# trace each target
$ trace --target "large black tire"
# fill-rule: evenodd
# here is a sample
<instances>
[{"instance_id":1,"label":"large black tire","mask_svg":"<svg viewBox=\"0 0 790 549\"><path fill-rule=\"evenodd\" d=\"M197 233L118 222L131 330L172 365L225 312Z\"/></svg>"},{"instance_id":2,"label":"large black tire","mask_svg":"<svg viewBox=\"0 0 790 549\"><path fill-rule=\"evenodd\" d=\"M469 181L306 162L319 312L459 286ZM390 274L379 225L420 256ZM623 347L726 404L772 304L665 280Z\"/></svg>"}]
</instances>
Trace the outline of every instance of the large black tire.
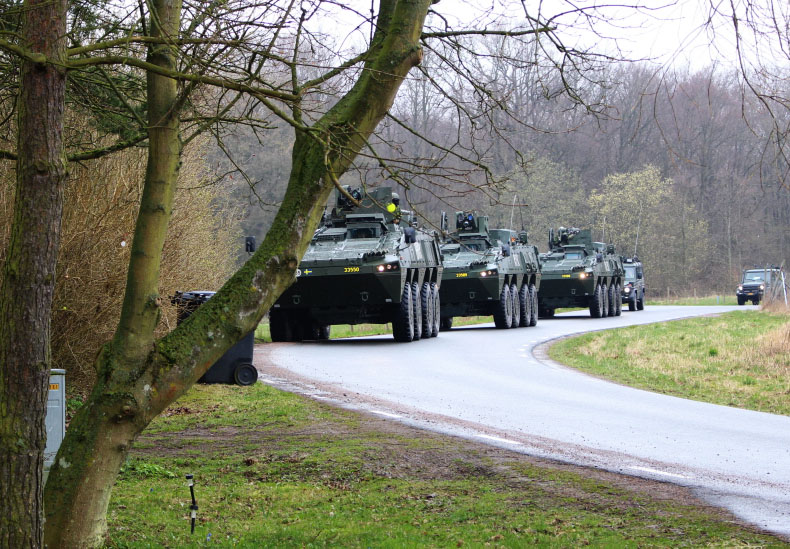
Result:
<instances>
[{"instance_id":1,"label":"large black tire","mask_svg":"<svg viewBox=\"0 0 790 549\"><path fill-rule=\"evenodd\" d=\"M601 287L601 297L602 303L601 314L601 318L609 316L609 309L608 290L608 286L604 284Z\"/></svg>"},{"instance_id":2,"label":"large black tire","mask_svg":"<svg viewBox=\"0 0 790 549\"><path fill-rule=\"evenodd\" d=\"M618 282L615 287L615 302L616 300L615 316L622 316L622 288Z\"/></svg>"},{"instance_id":3,"label":"large black tire","mask_svg":"<svg viewBox=\"0 0 790 549\"><path fill-rule=\"evenodd\" d=\"M519 327L527 327L531 325L532 311L533 310L532 303L532 297L529 291L529 285L525 281L518 293L519 298L520 318Z\"/></svg>"},{"instance_id":4,"label":"large black tire","mask_svg":"<svg viewBox=\"0 0 790 549\"><path fill-rule=\"evenodd\" d=\"M504 284L500 293L500 298L495 307L494 314L493 314L496 327L500 329L506 329L511 327L512 323L512 300L510 296L510 285Z\"/></svg>"},{"instance_id":5,"label":"large black tire","mask_svg":"<svg viewBox=\"0 0 790 549\"><path fill-rule=\"evenodd\" d=\"M589 307L590 313L591 318L601 318L603 315L603 311L602 286L597 284Z\"/></svg>"},{"instance_id":6,"label":"large black tire","mask_svg":"<svg viewBox=\"0 0 790 549\"><path fill-rule=\"evenodd\" d=\"M615 316L617 313L617 299L614 295L615 285L616 284L612 283L609 286L609 291L606 298L609 302L609 306L608 308L609 312L609 316Z\"/></svg>"},{"instance_id":7,"label":"large black tire","mask_svg":"<svg viewBox=\"0 0 790 549\"><path fill-rule=\"evenodd\" d=\"M393 322L393 336L396 342L408 342L412 341L414 337L413 326L413 319L414 307L412 302L411 293L412 285L408 283L404 285L401 301L397 308Z\"/></svg>"},{"instance_id":8,"label":"large black tire","mask_svg":"<svg viewBox=\"0 0 790 549\"><path fill-rule=\"evenodd\" d=\"M275 310L270 310L269 317L270 333L273 342L285 342L290 341L290 326L286 315L283 311Z\"/></svg>"},{"instance_id":9,"label":"large black tire","mask_svg":"<svg viewBox=\"0 0 790 549\"><path fill-rule=\"evenodd\" d=\"M441 317L440 320L440 331L448 331L452 329L453 321L453 317Z\"/></svg>"},{"instance_id":10,"label":"large black tire","mask_svg":"<svg viewBox=\"0 0 790 549\"><path fill-rule=\"evenodd\" d=\"M421 321L421 338L427 338L431 337L434 312L434 303L430 285L428 282L424 282L421 287L420 296L422 312Z\"/></svg>"},{"instance_id":11,"label":"large black tire","mask_svg":"<svg viewBox=\"0 0 790 549\"><path fill-rule=\"evenodd\" d=\"M237 385L244 386L248 386L254 384L258 378L258 373L252 364L240 364L234 371L234 380Z\"/></svg>"},{"instance_id":12,"label":"large black tire","mask_svg":"<svg viewBox=\"0 0 790 549\"><path fill-rule=\"evenodd\" d=\"M420 296L420 285L416 282L412 282L412 303L414 308L413 317L413 340L415 341L421 339L422 335L422 304Z\"/></svg>"},{"instance_id":13,"label":"large black tire","mask_svg":"<svg viewBox=\"0 0 790 549\"><path fill-rule=\"evenodd\" d=\"M537 325L538 319L538 291L534 283L529 285L529 292L531 299L531 310L530 321L529 325L533 327ZM551 316L553 317L554 313L552 309Z\"/></svg>"},{"instance_id":14,"label":"large black tire","mask_svg":"<svg viewBox=\"0 0 790 549\"><path fill-rule=\"evenodd\" d=\"M511 328L519 328L521 321L521 316L520 312L521 308L520 303L519 293L516 285L512 284L510 287L510 292L512 313Z\"/></svg>"},{"instance_id":15,"label":"large black tire","mask_svg":"<svg viewBox=\"0 0 790 549\"><path fill-rule=\"evenodd\" d=\"M319 325L318 334L318 340L330 340L331 329L331 325Z\"/></svg>"},{"instance_id":16,"label":"large black tire","mask_svg":"<svg viewBox=\"0 0 790 549\"><path fill-rule=\"evenodd\" d=\"M644 304L644 292L642 292L639 297L637 301L636 306L638 311L644 310L645 305Z\"/></svg>"},{"instance_id":17,"label":"large black tire","mask_svg":"<svg viewBox=\"0 0 790 549\"><path fill-rule=\"evenodd\" d=\"M745 305L746 301L747 300L739 296L738 298L737 296L737 302L739 306L741 306Z\"/></svg>"},{"instance_id":18,"label":"large black tire","mask_svg":"<svg viewBox=\"0 0 790 549\"><path fill-rule=\"evenodd\" d=\"M434 311L432 326L431 337L437 337L439 333L440 329L440 324L441 320L440 313L441 311L439 290L436 283L431 283L430 287L431 289L432 298L434 303L433 311Z\"/></svg>"}]
</instances>

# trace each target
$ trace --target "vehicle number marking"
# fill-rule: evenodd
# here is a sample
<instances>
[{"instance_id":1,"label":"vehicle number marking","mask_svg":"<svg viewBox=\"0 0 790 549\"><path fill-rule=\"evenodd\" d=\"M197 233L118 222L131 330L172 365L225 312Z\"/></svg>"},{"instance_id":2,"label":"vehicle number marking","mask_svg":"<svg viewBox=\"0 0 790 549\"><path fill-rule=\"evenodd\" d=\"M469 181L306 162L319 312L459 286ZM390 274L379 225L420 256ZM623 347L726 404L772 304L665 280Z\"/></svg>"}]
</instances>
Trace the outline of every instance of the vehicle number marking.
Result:
<instances>
[{"instance_id":1,"label":"vehicle number marking","mask_svg":"<svg viewBox=\"0 0 790 549\"><path fill-rule=\"evenodd\" d=\"M468 273L462 273L458 272L460 273L456 273L456 277L459 278L461 278L468 277Z\"/></svg>"},{"instance_id":2,"label":"vehicle number marking","mask_svg":"<svg viewBox=\"0 0 790 549\"><path fill-rule=\"evenodd\" d=\"M562 278L571 278L571 275L569 274L562 274Z\"/></svg>"},{"instance_id":3,"label":"vehicle number marking","mask_svg":"<svg viewBox=\"0 0 790 549\"><path fill-rule=\"evenodd\" d=\"M344 267L344 273L355 273L360 271L360 268L358 267Z\"/></svg>"},{"instance_id":4,"label":"vehicle number marking","mask_svg":"<svg viewBox=\"0 0 790 549\"><path fill-rule=\"evenodd\" d=\"M56 384L50 384L49 386L49 390L58 390L59 388L59 384L55 383Z\"/></svg>"}]
</instances>

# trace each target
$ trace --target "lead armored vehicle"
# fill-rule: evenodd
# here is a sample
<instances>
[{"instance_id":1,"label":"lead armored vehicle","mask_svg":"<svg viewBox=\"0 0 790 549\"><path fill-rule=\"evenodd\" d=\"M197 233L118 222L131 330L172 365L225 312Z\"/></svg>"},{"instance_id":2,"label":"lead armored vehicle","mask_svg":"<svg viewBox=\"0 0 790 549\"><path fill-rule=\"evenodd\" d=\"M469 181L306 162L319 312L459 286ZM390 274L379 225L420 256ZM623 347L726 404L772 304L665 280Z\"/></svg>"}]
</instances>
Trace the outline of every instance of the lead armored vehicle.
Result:
<instances>
[{"instance_id":1,"label":"lead armored vehicle","mask_svg":"<svg viewBox=\"0 0 790 549\"><path fill-rule=\"evenodd\" d=\"M334 324L392 323L394 340L404 342L436 336L439 332L440 312L439 290L442 272L438 235L417 228L411 212L400 209L398 196L388 187L380 187L363 196L361 190L346 188L344 194L338 191L334 207L314 235L298 268L296 280L279 298L270 312L270 328L273 341L300 341L304 339L328 339L330 326ZM355 205L347 196L353 197L360 205Z\"/></svg>"},{"instance_id":2,"label":"lead armored vehicle","mask_svg":"<svg viewBox=\"0 0 790 549\"><path fill-rule=\"evenodd\" d=\"M479 216L472 212L456 212L455 231L449 234L441 248L444 260L443 278L440 292L442 305L441 328L446 331L452 327L453 316L493 315L496 327L503 328L534 326L537 322L537 295L541 277L536 246L528 244L527 233L501 229L488 229L488 216ZM443 218L442 228L446 229L446 222Z\"/></svg>"},{"instance_id":3,"label":"lead armored vehicle","mask_svg":"<svg viewBox=\"0 0 790 549\"><path fill-rule=\"evenodd\" d=\"M553 317L555 309L563 307L589 307L591 317L619 316L622 311L622 287L624 271L620 256L616 255L613 245L592 241L590 229L584 229L560 227L556 233L551 229L549 235L549 252L540 255L542 280L539 296L539 313L541 317Z\"/></svg>"}]
</instances>

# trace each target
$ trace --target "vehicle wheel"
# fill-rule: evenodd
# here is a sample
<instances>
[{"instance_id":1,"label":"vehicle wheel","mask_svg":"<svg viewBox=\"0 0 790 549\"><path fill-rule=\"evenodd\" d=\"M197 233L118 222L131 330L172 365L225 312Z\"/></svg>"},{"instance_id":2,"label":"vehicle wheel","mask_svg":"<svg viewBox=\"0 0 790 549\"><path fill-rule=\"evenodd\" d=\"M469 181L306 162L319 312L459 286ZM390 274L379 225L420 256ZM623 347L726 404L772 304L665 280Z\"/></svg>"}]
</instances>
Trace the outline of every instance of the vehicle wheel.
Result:
<instances>
[{"instance_id":1,"label":"vehicle wheel","mask_svg":"<svg viewBox=\"0 0 790 549\"><path fill-rule=\"evenodd\" d=\"M510 287L510 292L512 313L511 328L519 328L521 321L521 308L519 295L516 284L512 284Z\"/></svg>"},{"instance_id":2,"label":"vehicle wheel","mask_svg":"<svg viewBox=\"0 0 790 549\"><path fill-rule=\"evenodd\" d=\"M421 334L423 338L427 338L431 337L434 312L434 303L429 282L423 282L421 289L420 296L422 313L421 318Z\"/></svg>"},{"instance_id":3,"label":"vehicle wheel","mask_svg":"<svg viewBox=\"0 0 790 549\"><path fill-rule=\"evenodd\" d=\"M431 337L437 337L440 330L440 323L441 319L440 314L441 309L440 304L440 295L436 283L431 283L430 287L431 289L432 299L434 303L434 307L433 308L434 312L433 316L432 325Z\"/></svg>"},{"instance_id":4,"label":"vehicle wheel","mask_svg":"<svg viewBox=\"0 0 790 549\"><path fill-rule=\"evenodd\" d=\"M401 342L408 342L412 341L414 336L413 327L413 313L414 307L412 302L411 293L412 285L408 283L404 285L401 301L397 309L393 322L393 336L396 341Z\"/></svg>"},{"instance_id":5,"label":"vehicle wheel","mask_svg":"<svg viewBox=\"0 0 790 549\"><path fill-rule=\"evenodd\" d=\"M593 318L601 318L603 313L602 286L597 284L593 296L592 301L590 305L590 316Z\"/></svg>"},{"instance_id":6,"label":"vehicle wheel","mask_svg":"<svg viewBox=\"0 0 790 549\"><path fill-rule=\"evenodd\" d=\"M420 295L420 288L418 283L414 282L412 285L412 303L414 308L413 317L413 340L419 340L422 336L422 305Z\"/></svg>"},{"instance_id":7,"label":"vehicle wheel","mask_svg":"<svg viewBox=\"0 0 790 549\"><path fill-rule=\"evenodd\" d=\"M753 305L759 305L760 302L759 298L757 299L752 300Z\"/></svg>"},{"instance_id":8,"label":"vehicle wheel","mask_svg":"<svg viewBox=\"0 0 790 549\"><path fill-rule=\"evenodd\" d=\"M496 305L494 313L494 318L495 324L498 329L505 329L510 328L512 321L512 301L510 295L510 287L505 284L501 290L498 303Z\"/></svg>"},{"instance_id":9,"label":"vehicle wheel","mask_svg":"<svg viewBox=\"0 0 790 549\"><path fill-rule=\"evenodd\" d=\"M640 310L638 311L644 310L644 293L642 293L637 301L636 306L637 310Z\"/></svg>"},{"instance_id":10,"label":"vehicle wheel","mask_svg":"<svg viewBox=\"0 0 790 549\"><path fill-rule=\"evenodd\" d=\"M534 283L529 285L529 293L531 297L531 312L529 325L533 327L537 325L538 319L538 292L536 287ZM554 311L550 309L550 317L554 317Z\"/></svg>"},{"instance_id":11,"label":"vehicle wheel","mask_svg":"<svg viewBox=\"0 0 790 549\"><path fill-rule=\"evenodd\" d=\"M739 296L738 298L737 296L737 302L739 306L741 306L745 305L746 301L746 300Z\"/></svg>"},{"instance_id":12,"label":"vehicle wheel","mask_svg":"<svg viewBox=\"0 0 790 549\"><path fill-rule=\"evenodd\" d=\"M616 287L614 283L609 285L607 298L608 302L608 316L613 317L616 315L616 304L617 306L615 295L615 289Z\"/></svg>"},{"instance_id":13,"label":"vehicle wheel","mask_svg":"<svg viewBox=\"0 0 790 549\"><path fill-rule=\"evenodd\" d=\"M637 303L636 294L632 294L629 299L628 305L629 309L629 311L636 311L637 307Z\"/></svg>"},{"instance_id":14,"label":"vehicle wheel","mask_svg":"<svg viewBox=\"0 0 790 549\"><path fill-rule=\"evenodd\" d=\"M607 317L609 313L608 287L605 284L601 286L601 298L602 302L601 313L601 317Z\"/></svg>"},{"instance_id":15,"label":"vehicle wheel","mask_svg":"<svg viewBox=\"0 0 790 549\"><path fill-rule=\"evenodd\" d=\"M318 332L318 340L329 340L331 332L331 325L319 325Z\"/></svg>"},{"instance_id":16,"label":"vehicle wheel","mask_svg":"<svg viewBox=\"0 0 790 549\"><path fill-rule=\"evenodd\" d=\"M615 316L622 316L622 288L618 282L615 287L615 302L616 300Z\"/></svg>"},{"instance_id":17,"label":"vehicle wheel","mask_svg":"<svg viewBox=\"0 0 790 549\"><path fill-rule=\"evenodd\" d=\"M523 327L527 327L531 325L532 311L533 310L532 303L532 297L529 291L529 286L525 281L518 293L519 299L520 319L519 326Z\"/></svg>"},{"instance_id":18,"label":"vehicle wheel","mask_svg":"<svg viewBox=\"0 0 790 549\"><path fill-rule=\"evenodd\" d=\"M440 331L448 331L452 329L453 322L453 318L451 317L442 317L440 320Z\"/></svg>"},{"instance_id":19,"label":"vehicle wheel","mask_svg":"<svg viewBox=\"0 0 790 549\"><path fill-rule=\"evenodd\" d=\"M290 331L286 320L286 316L282 311L272 310L269 313L270 334L273 342L284 342L289 341L288 335Z\"/></svg>"},{"instance_id":20,"label":"vehicle wheel","mask_svg":"<svg viewBox=\"0 0 790 549\"><path fill-rule=\"evenodd\" d=\"M234 380L237 385L244 386L248 386L253 384L257 381L258 373L252 364L242 364L237 366L234 372Z\"/></svg>"}]
</instances>

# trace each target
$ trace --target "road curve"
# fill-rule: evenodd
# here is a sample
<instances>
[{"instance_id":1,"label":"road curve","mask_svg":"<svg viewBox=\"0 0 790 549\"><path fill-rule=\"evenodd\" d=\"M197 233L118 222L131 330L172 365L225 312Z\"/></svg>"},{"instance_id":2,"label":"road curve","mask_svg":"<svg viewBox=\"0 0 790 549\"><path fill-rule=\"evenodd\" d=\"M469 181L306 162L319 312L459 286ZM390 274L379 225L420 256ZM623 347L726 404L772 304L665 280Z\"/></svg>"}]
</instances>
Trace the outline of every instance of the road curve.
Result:
<instances>
[{"instance_id":1,"label":"road curve","mask_svg":"<svg viewBox=\"0 0 790 549\"><path fill-rule=\"evenodd\" d=\"M398 345L388 336L299 344L259 345L255 353L266 353L268 366L257 365L265 382L442 432L467 436L516 451L684 485L709 502L727 508L742 519L790 539L790 417L774 415L692 401L630 388L591 377L547 360L541 344L566 335L630 325L650 323L733 310L738 307L680 307L664 306L602 319L591 319L586 313L571 313L540 321L536 327L497 331L492 325L458 328L432 339Z\"/></svg>"}]
</instances>

